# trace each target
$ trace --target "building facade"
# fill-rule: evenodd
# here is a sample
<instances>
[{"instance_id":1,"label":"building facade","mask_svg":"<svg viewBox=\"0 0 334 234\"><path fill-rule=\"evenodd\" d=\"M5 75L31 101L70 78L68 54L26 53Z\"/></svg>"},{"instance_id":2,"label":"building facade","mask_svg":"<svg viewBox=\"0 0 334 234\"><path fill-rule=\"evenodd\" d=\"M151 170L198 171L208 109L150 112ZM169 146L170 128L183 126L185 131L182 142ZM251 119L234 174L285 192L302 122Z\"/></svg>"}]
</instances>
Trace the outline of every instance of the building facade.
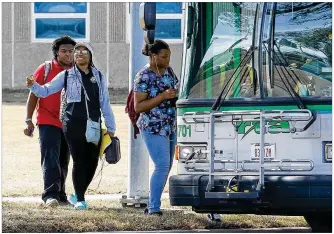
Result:
<instances>
[{"instance_id":1,"label":"building facade","mask_svg":"<svg viewBox=\"0 0 334 234\"><path fill-rule=\"evenodd\" d=\"M41 63L52 58L51 44L54 39L62 35L72 36L77 41L85 41L91 43L94 50L94 63L109 79L109 88L122 89L128 88L129 70L129 30L130 24L129 3L117 2L91 3L81 2L54 2L50 3L46 2L25 3L15 2L3 2L2 8L2 88L19 89L25 88L25 78L34 72ZM171 46L172 53L171 64L177 74L180 74L182 57L183 17L183 3L157 3L157 16L156 37L167 41Z\"/></svg>"}]
</instances>

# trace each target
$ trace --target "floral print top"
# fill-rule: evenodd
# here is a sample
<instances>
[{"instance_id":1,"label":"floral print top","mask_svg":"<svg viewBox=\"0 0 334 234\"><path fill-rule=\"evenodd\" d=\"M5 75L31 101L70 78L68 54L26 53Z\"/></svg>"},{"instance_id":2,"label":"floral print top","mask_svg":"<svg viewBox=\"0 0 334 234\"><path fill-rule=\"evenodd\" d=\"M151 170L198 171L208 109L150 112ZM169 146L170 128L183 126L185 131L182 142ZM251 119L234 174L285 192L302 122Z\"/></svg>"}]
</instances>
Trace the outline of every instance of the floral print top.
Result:
<instances>
[{"instance_id":1,"label":"floral print top","mask_svg":"<svg viewBox=\"0 0 334 234\"><path fill-rule=\"evenodd\" d=\"M142 130L149 130L153 134L157 134L165 136L168 136L176 130L176 108L172 104L172 100L165 100L157 106L151 109L150 111L141 113L138 119L137 124L138 128ZM175 89L178 82L177 78L171 70L171 68L166 69L162 77L156 74L156 73L149 69L149 65L147 64L137 73L134 84L134 91L148 93L148 99L154 98L166 90L171 88Z\"/></svg>"}]
</instances>

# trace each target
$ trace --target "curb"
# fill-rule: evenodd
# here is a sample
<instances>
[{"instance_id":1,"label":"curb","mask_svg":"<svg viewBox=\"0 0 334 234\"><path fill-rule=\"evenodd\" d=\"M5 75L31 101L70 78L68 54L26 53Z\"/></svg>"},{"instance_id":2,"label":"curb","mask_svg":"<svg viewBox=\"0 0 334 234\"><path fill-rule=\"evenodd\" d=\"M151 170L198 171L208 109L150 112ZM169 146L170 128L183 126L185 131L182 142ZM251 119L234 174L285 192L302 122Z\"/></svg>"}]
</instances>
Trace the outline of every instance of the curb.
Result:
<instances>
[{"instance_id":1,"label":"curb","mask_svg":"<svg viewBox=\"0 0 334 234\"><path fill-rule=\"evenodd\" d=\"M42 202L42 201L41 197L37 196L33 196L29 197L2 197L2 202L31 202ZM100 194L96 195L85 195L86 200L118 200L122 199L122 194ZM162 196L162 198L167 198L169 197L168 193L163 193Z\"/></svg>"},{"instance_id":2,"label":"curb","mask_svg":"<svg viewBox=\"0 0 334 234\"><path fill-rule=\"evenodd\" d=\"M132 232L141 233L285 233L289 232L294 233L308 233L312 232L311 228L307 227L284 227L280 228L266 228L242 229L211 229L202 229L182 230L164 230L144 231L117 231L117 233L134 233Z\"/></svg>"}]
</instances>

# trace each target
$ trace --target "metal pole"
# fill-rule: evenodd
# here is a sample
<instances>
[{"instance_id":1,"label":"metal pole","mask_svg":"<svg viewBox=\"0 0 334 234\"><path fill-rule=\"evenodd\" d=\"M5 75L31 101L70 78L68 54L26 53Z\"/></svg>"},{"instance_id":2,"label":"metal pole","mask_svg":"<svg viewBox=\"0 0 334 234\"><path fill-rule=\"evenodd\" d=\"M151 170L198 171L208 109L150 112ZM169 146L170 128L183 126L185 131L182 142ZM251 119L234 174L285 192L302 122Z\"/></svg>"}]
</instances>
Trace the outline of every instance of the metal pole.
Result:
<instances>
[{"instance_id":1,"label":"metal pole","mask_svg":"<svg viewBox=\"0 0 334 234\"><path fill-rule=\"evenodd\" d=\"M11 77L12 75L12 80L11 87L14 88L15 84L15 80L14 82L15 76L15 53L14 55L15 47L15 14L14 2L12 2L11 7L11 36L12 42L11 42L12 62L12 66L11 73L12 71Z\"/></svg>"},{"instance_id":2,"label":"metal pole","mask_svg":"<svg viewBox=\"0 0 334 234\"><path fill-rule=\"evenodd\" d=\"M145 145L140 135L137 135L137 139L132 138L134 130L129 120L129 140L128 173L129 171L128 180L128 188L126 196L124 194L121 200L122 205L133 204L137 207L143 204L147 204L149 193L149 155ZM141 28L139 22L139 9L140 3L132 2L130 5L130 44L129 67L129 90L133 89L133 84L136 73L148 62L146 57L141 53L142 46L144 43L144 32Z\"/></svg>"},{"instance_id":3,"label":"metal pole","mask_svg":"<svg viewBox=\"0 0 334 234\"><path fill-rule=\"evenodd\" d=\"M109 46L110 40L110 34L109 36L110 32L109 28L110 26L109 20L110 16L110 3L108 2L106 3L107 13L107 26L106 31L107 53L107 58L106 75L108 88L110 87L109 72L109 68L110 54L109 56L110 50L110 44Z\"/></svg>"},{"instance_id":4,"label":"metal pole","mask_svg":"<svg viewBox=\"0 0 334 234\"><path fill-rule=\"evenodd\" d=\"M265 142L265 137L266 131L265 127L266 123L264 116L264 110L261 110L260 113L260 148L259 171L259 181L257 189L257 191L259 191L263 188L264 184L264 166Z\"/></svg>"},{"instance_id":5,"label":"metal pole","mask_svg":"<svg viewBox=\"0 0 334 234\"><path fill-rule=\"evenodd\" d=\"M215 122L214 124L215 118L213 110L210 114L210 138L208 143L209 155L210 158L209 159L210 166L209 171L209 183L207 189L208 192L212 192L212 191L214 187L214 175L213 175L215 171L214 170L215 151L214 141L215 135Z\"/></svg>"}]
</instances>

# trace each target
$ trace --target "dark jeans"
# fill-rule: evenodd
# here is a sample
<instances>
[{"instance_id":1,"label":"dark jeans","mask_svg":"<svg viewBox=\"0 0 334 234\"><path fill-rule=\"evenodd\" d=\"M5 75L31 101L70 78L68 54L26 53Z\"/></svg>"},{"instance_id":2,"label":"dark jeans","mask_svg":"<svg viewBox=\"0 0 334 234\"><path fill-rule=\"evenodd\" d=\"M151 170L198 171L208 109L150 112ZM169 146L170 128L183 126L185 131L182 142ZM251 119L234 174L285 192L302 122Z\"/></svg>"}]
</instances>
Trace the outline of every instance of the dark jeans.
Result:
<instances>
[{"instance_id":1,"label":"dark jeans","mask_svg":"<svg viewBox=\"0 0 334 234\"><path fill-rule=\"evenodd\" d=\"M98 165L100 145L96 146L92 143L88 143L85 136L86 126L86 120L84 121L77 121L69 122L63 121L63 131L69 147L72 157L73 161L73 165L72 178L75 192L79 201L85 201L84 195L87 190L89 185L93 179L96 169Z\"/></svg>"},{"instance_id":2,"label":"dark jeans","mask_svg":"<svg viewBox=\"0 0 334 234\"><path fill-rule=\"evenodd\" d=\"M42 194L42 198L44 202L49 198L54 198L61 201L66 201L67 197L65 191L65 183L68 171L68 167L70 158L69 153L68 146L61 128L51 125L39 125L39 135L41 151L41 164L43 172L44 186L44 190Z\"/></svg>"}]
</instances>

